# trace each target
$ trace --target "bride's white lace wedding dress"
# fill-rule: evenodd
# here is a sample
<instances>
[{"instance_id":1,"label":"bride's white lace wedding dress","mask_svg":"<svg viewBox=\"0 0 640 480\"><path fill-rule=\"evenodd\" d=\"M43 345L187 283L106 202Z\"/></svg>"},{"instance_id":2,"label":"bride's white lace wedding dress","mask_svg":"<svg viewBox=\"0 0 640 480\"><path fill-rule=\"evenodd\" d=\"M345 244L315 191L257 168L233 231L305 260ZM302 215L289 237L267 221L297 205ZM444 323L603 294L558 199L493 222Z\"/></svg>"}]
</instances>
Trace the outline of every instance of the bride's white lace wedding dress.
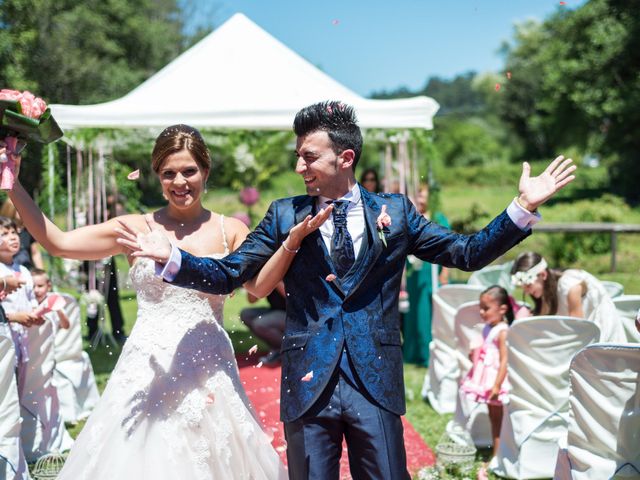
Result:
<instances>
[{"instance_id":1,"label":"bride's white lace wedding dress","mask_svg":"<svg viewBox=\"0 0 640 480\"><path fill-rule=\"evenodd\" d=\"M285 479L286 472L268 437L262 430L242 387L231 342L222 325L224 297L172 286L155 275L155 263L142 257L136 261L130 272L132 282L137 292L138 312L136 323L126 343L101 399L76 441L58 480L142 480Z\"/></svg>"}]
</instances>

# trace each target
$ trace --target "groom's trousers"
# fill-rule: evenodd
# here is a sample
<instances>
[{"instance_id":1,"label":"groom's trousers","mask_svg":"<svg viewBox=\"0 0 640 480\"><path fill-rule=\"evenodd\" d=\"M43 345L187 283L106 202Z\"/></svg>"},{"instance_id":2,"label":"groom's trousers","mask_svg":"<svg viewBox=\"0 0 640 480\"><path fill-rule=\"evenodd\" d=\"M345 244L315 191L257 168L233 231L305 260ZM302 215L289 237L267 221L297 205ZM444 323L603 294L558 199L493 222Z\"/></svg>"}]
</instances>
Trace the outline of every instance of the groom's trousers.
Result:
<instances>
[{"instance_id":1,"label":"groom's trousers","mask_svg":"<svg viewBox=\"0 0 640 480\"><path fill-rule=\"evenodd\" d=\"M410 478L406 468L406 459L401 418L377 405L358 381L354 382L340 369L336 369L331 381L313 406L298 420L285 423L285 430L289 476L290 480L338 480L343 438L346 438L351 474L354 480L374 479L379 480L401 480Z\"/></svg>"}]
</instances>

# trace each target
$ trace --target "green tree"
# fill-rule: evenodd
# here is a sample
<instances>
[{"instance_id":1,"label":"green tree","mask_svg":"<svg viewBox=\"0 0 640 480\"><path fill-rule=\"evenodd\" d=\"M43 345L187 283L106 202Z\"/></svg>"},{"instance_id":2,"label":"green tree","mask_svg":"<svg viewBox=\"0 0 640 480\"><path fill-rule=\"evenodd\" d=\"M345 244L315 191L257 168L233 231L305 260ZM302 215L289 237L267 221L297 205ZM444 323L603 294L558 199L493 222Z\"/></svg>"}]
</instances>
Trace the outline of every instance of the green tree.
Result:
<instances>
[{"instance_id":1,"label":"green tree","mask_svg":"<svg viewBox=\"0 0 640 480\"><path fill-rule=\"evenodd\" d=\"M0 84L18 89L30 89L47 100L56 103L85 104L111 100L128 92L178 55L184 48L186 39L182 33L183 23L177 0L91 0L80 2L72 0L1 0L0 5L0 64L4 65L0 72Z\"/></svg>"},{"instance_id":2,"label":"green tree","mask_svg":"<svg viewBox=\"0 0 640 480\"><path fill-rule=\"evenodd\" d=\"M191 39L183 34L184 17L178 0L88 0L81 2L69 0L0 0L0 88L28 89L51 103L74 104L91 104L115 99L127 93L167 64L187 47ZM25 162L34 168L23 169L22 178L26 187L35 192L42 189L42 149L37 145L31 145L25 152ZM58 167L57 172L63 176L65 170Z\"/></svg>"},{"instance_id":3,"label":"green tree","mask_svg":"<svg viewBox=\"0 0 640 480\"><path fill-rule=\"evenodd\" d=\"M501 115L518 133L526 144L525 155L532 157L550 156L565 148L576 145L585 152L596 153L612 160L613 186L632 200L640 200L640 193L635 180L640 176L640 139L637 134L640 122L640 23L637 13L638 3L619 0L591 0L575 10L562 9L541 24L529 23L516 27L514 42L505 46L507 72L511 72L511 80L506 86L500 107Z\"/></svg>"}]
</instances>

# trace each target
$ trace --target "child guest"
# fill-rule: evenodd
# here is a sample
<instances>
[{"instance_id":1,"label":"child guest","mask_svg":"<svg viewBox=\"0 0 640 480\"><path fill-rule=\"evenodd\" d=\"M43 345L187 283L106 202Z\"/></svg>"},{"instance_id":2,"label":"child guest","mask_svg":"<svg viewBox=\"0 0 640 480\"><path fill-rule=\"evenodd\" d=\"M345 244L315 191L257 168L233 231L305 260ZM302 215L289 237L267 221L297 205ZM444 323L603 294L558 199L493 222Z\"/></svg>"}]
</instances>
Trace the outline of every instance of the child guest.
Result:
<instances>
[{"instance_id":1,"label":"child guest","mask_svg":"<svg viewBox=\"0 0 640 480\"><path fill-rule=\"evenodd\" d=\"M507 402L509 386L507 376L507 346L506 342L508 327L514 320L514 315L511 302L508 293L504 288L497 286L491 286L480 294L480 314L485 324L483 331L483 345L478 349L472 350L473 367L462 381L461 390L474 401L487 404L489 413L493 442L493 456L498 452L500 428L503 412L503 404Z\"/></svg>"}]
</instances>

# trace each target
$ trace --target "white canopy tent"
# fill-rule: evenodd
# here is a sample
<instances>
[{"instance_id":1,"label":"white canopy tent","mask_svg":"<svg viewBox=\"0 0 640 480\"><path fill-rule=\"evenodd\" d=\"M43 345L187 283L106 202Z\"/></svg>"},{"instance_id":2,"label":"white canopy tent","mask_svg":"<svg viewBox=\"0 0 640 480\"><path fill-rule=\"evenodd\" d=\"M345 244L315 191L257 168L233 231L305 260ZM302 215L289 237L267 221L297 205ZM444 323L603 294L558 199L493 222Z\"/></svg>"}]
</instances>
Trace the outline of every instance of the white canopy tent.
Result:
<instances>
[{"instance_id":1,"label":"white canopy tent","mask_svg":"<svg viewBox=\"0 0 640 480\"><path fill-rule=\"evenodd\" d=\"M297 110L322 100L340 100L355 107L361 128L433 128L432 118L440 107L435 100L424 96L394 100L371 100L363 98L334 80L280 42L239 12L213 32L124 97L110 102L87 106L51 105L52 113L61 127L66 130L84 128L110 128L163 127L177 123L184 123L202 128L265 129L289 130Z\"/></svg>"}]
</instances>

